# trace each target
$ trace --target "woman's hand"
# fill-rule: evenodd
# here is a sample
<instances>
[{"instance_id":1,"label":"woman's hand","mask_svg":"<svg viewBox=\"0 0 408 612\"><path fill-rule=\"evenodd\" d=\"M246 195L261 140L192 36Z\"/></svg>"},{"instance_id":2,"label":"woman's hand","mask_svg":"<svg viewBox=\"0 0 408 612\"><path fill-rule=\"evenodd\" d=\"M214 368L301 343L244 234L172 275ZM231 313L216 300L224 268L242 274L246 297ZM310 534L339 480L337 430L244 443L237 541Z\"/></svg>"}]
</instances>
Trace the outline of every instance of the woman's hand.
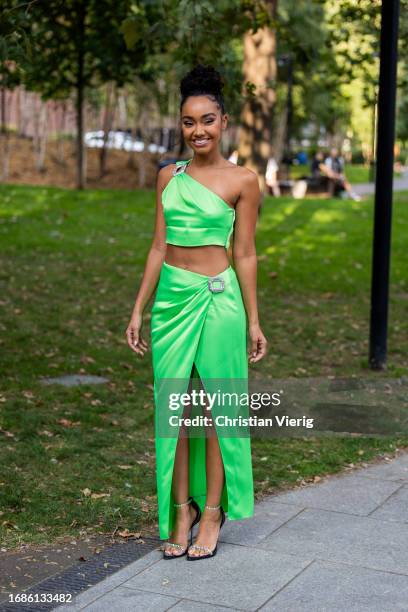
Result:
<instances>
[{"instance_id":1,"label":"woman's hand","mask_svg":"<svg viewBox=\"0 0 408 612\"><path fill-rule=\"evenodd\" d=\"M248 351L249 355L249 362L252 363L258 362L260 360L264 357L267 351L267 341L258 323L249 326L249 332L251 340L252 345L250 350Z\"/></svg>"},{"instance_id":2,"label":"woman's hand","mask_svg":"<svg viewBox=\"0 0 408 612\"><path fill-rule=\"evenodd\" d=\"M127 341L130 348L134 351L139 354L143 357L148 347L147 343L145 341L141 336L142 320L142 314L133 314L129 324L126 330Z\"/></svg>"}]
</instances>

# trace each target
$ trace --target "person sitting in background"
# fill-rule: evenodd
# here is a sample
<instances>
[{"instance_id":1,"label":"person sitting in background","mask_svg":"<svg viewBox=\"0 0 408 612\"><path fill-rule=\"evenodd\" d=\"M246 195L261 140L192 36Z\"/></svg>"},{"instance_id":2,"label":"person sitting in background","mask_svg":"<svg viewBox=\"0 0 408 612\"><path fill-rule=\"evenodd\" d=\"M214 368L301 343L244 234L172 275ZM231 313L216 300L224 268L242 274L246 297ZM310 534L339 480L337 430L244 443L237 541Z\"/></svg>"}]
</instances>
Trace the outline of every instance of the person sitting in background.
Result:
<instances>
[{"instance_id":1,"label":"person sitting in background","mask_svg":"<svg viewBox=\"0 0 408 612\"><path fill-rule=\"evenodd\" d=\"M270 193L272 192L275 197L281 195L278 178L278 173L279 167L277 162L272 152L272 156L268 159L266 171L265 176L265 181L268 188L268 192Z\"/></svg>"},{"instance_id":2,"label":"person sitting in background","mask_svg":"<svg viewBox=\"0 0 408 612\"><path fill-rule=\"evenodd\" d=\"M322 151L317 151L314 156L311 163L311 174L312 178L323 183L327 183L327 178L329 174L329 171L324 162L324 157Z\"/></svg>"},{"instance_id":3,"label":"person sitting in background","mask_svg":"<svg viewBox=\"0 0 408 612\"><path fill-rule=\"evenodd\" d=\"M324 164L328 171L327 175L330 180L330 189L332 194L339 190L343 190L347 192L350 198L356 201L360 201L361 197L355 193L346 177L344 173L344 160L340 157L336 148L332 148L329 156L325 159Z\"/></svg>"},{"instance_id":4,"label":"person sitting in background","mask_svg":"<svg viewBox=\"0 0 408 612\"><path fill-rule=\"evenodd\" d=\"M328 168L325 166L323 153L320 151L316 151L313 156L310 166L310 176L301 176L300 179L306 181L307 189L311 189L315 191L329 191L329 176L330 172Z\"/></svg>"}]
</instances>

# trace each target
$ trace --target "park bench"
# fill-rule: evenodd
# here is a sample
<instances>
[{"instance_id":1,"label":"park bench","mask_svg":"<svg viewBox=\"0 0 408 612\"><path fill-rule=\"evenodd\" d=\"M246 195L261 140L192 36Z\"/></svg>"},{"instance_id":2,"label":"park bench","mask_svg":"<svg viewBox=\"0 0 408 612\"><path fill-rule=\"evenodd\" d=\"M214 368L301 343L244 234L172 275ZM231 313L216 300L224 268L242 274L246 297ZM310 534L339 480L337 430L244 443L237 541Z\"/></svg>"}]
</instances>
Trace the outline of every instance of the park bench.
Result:
<instances>
[{"instance_id":1,"label":"park bench","mask_svg":"<svg viewBox=\"0 0 408 612\"><path fill-rule=\"evenodd\" d=\"M278 178L281 195L292 195L299 198L312 194L328 197L336 196L342 191L337 186L335 187L328 177L316 178L309 176L303 176L296 179L292 179L287 176L287 173L282 173L278 172ZM269 193L273 193L270 189Z\"/></svg>"}]
</instances>

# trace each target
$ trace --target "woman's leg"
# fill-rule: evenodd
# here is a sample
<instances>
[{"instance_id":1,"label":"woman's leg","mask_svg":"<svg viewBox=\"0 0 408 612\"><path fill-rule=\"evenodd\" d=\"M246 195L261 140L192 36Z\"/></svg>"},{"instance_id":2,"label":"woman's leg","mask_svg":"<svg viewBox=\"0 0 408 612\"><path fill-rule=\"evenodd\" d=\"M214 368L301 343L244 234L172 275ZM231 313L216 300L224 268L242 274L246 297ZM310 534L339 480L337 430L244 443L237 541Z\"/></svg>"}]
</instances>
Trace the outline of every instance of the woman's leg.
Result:
<instances>
[{"instance_id":1,"label":"woman's leg","mask_svg":"<svg viewBox=\"0 0 408 612\"><path fill-rule=\"evenodd\" d=\"M206 468L207 486L206 505L213 506L219 505L220 501L225 479L224 468L217 434L215 428L212 427L206 438Z\"/></svg>"},{"instance_id":2,"label":"woman's leg","mask_svg":"<svg viewBox=\"0 0 408 612\"><path fill-rule=\"evenodd\" d=\"M184 504L189 498L189 440L185 426L180 426L179 433L176 449L172 481L172 490L174 499L176 504ZM186 504L176 508L176 514L174 527L170 535L169 542L180 544L185 548L188 544L188 536L191 525L195 517L196 512L190 504ZM180 549L168 543L165 548L167 553L173 555L180 554ZM190 416L191 406L186 406L183 416L185 417Z\"/></svg>"},{"instance_id":3,"label":"woman's leg","mask_svg":"<svg viewBox=\"0 0 408 612\"><path fill-rule=\"evenodd\" d=\"M172 486L173 495L176 503L181 504L188 500L189 496L188 486L189 478L189 460L188 437L179 437L176 450ZM180 507L176 508L176 514L174 526L168 542L173 542L181 545L185 548L188 544L188 536L190 528L195 516L195 511L189 503ZM180 549L168 543L166 546L166 553L173 555L180 554Z\"/></svg>"},{"instance_id":4,"label":"woman's leg","mask_svg":"<svg viewBox=\"0 0 408 612\"><path fill-rule=\"evenodd\" d=\"M199 525L199 529L195 544L213 550L217 543L220 527L221 513L219 509L214 508L220 504L220 502L225 480L225 475L222 457L217 434L214 426L206 427L206 476L207 484L206 505L212 507L213 509L204 508ZM200 556L208 553L193 548L189 552L190 556Z\"/></svg>"}]
</instances>

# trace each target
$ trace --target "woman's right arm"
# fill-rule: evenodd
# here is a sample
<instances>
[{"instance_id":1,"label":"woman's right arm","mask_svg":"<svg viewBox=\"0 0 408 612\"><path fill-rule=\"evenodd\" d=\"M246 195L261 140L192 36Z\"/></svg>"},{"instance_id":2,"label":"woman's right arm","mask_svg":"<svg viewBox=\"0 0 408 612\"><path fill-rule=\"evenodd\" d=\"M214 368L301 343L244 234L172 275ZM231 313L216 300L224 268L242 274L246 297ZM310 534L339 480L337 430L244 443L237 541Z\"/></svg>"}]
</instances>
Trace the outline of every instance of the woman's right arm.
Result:
<instances>
[{"instance_id":1,"label":"woman's right arm","mask_svg":"<svg viewBox=\"0 0 408 612\"><path fill-rule=\"evenodd\" d=\"M156 190L156 211L154 235L150 249L147 258L140 286L137 295L129 324L126 330L127 342L131 349L143 356L148 347L141 335L141 330L144 310L152 295L157 285L161 269L166 253L166 229L163 211L162 200L162 191L170 179L172 170L175 165L171 164L160 170L157 177Z\"/></svg>"}]
</instances>

